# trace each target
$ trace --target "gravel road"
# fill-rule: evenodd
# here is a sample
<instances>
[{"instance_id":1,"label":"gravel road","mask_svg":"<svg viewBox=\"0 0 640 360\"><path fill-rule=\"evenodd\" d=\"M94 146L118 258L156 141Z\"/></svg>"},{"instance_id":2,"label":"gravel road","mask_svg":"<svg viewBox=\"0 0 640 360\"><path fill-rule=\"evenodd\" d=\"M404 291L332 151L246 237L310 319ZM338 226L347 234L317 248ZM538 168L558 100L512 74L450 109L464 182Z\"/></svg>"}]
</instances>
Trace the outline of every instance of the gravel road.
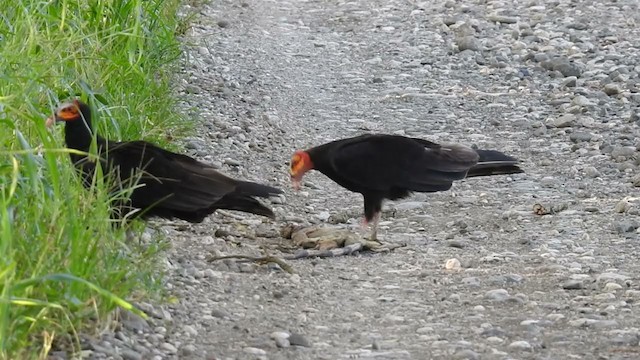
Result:
<instances>
[{"instance_id":1,"label":"gravel road","mask_svg":"<svg viewBox=\"0 0 640 360\"><path fill-rule=\"evenodd\" d=\"M167 224L161 228L173 246L167 253L167 292L177 299L173 304L140 304L154 316L146 321L127 314L118 330L94 341L86 353L94 358L164 359L640 359L640 244L637 188L640 184L640 10L637 0L599 1L541 1L283 0L219 0L197 5L198 16L184 40L185 60L176 88L187 111L203 121L198 136L185 142L189 153L218 166L227 174L283 187L287 195L271 204L279 219L274 221L240 213L218 212L199 225ZM521 159L526 173L458 181L450 191L386 203L379 236L387 243L408 245L390 252L288 262L297 274L289 274L277 266L232 261L207 262L211 255L280 255L277 245L287 244L278 231L287 223L332 225L356 229L362 213L362 197L344 190L319 173L309 173L302 192L292 192L287 175L288 160L294 150L365 132L405 134L440 142L459 142L502 151ZM444 269L449 259L458 259L460 268Z\"/></svg>"}]
</instances>

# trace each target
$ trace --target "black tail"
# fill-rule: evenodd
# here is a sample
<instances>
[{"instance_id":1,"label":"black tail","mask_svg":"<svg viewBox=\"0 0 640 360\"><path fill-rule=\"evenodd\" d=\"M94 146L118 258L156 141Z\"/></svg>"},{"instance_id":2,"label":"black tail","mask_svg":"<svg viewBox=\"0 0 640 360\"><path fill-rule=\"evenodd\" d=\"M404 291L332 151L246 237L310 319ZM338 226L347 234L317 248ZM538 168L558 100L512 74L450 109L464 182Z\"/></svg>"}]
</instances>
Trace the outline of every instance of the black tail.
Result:
<instances>
[{"instance_id":1,"label":"black tail","mask_svg":"<svg viewBox=\"0 0 640 360\"><path fill-rule=\"evenodd\" d=\"M234 192L223 197L214 204L214 208L240 211L260 215L274 219L275 219L275 216L271 209L267 207L254 198L250 196Z\"/></svg>"},{"instance_id":2,"label":"black tail","mask_svg":"<svg viewBox=\"0 0 640 360\"><path fill-rule=\"evenodd\" d=\"M251 182L240 182L236 187L235 194L241 194L250 196L265 197L264 198L284 193L279 189L269 186Z\"/></svg>"},{"instance_id":3,"label":"black tail","mask_svg":"<svg viewBox=\"0 0 640 360\"><path fill-rule=\"evenodd\" d=\"M495 150L476 150L479 156L479 162L468 171L467 177L499 175L521 173L525 172L517 165L520 161L515 158L507 155Z\"/></svg>"},{"instance_id":4,"label":"black tail","mask_svg":"<svg viewBox=\"0 0 640 360\"><path fill-rule=\"evenodd\" d=\"M214 208L221 209L235 210L265 216L274 219L275 216L271 209L270 209L253 197L261 197L265 198L283 193L282 190L269 186L251 182L239 182L236 187L235 191L226 195L214 204Z\"/></svg>"}]
</instances>

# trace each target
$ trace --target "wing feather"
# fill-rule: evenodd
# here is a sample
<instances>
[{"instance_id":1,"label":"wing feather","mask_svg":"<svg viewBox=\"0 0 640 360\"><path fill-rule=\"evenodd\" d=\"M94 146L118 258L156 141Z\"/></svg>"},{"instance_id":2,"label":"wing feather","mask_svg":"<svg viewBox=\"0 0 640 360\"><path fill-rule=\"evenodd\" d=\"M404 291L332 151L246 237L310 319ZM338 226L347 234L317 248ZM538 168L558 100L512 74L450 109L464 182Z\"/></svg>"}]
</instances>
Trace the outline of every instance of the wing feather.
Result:
<instances>
[{"instance_id":1,"label":"wing feather","mask_svg":"<svg viewBox=\"0 0 640 360\"><path fill-rule=\"evenodd\" d=\"M371 190L386 191L392 188L406 188L407 190L428 192L445 190L451 187L452 181L464 178L468 170L478 162L478 154L473 149L459 145L440 145L421 139L411 139L398 136L370 136L354 142L346 143L339 147L335 148L331 157L334 170L342 176L352 182Z\"/></svg>"},{"instance_id":2,"label":"wing feather","mask_svg":"<svg viewBox=\"0 0 640 360\"><path fill-rule=\"evenodd\" d=\"M162 200L162 208L178 211L194 211L211 207L214 203L235 189L237 181L218 172L212 167L197 161L187 156L174 153L160 148L144 141L134 141L122 143L112 143L108 151L109 163L119 166L120 176L123 180L140 173L141 177L138 183L141 187L136 190L131 199L136 206L144 207L153 205Z\"/></svg>"}]
</instances>

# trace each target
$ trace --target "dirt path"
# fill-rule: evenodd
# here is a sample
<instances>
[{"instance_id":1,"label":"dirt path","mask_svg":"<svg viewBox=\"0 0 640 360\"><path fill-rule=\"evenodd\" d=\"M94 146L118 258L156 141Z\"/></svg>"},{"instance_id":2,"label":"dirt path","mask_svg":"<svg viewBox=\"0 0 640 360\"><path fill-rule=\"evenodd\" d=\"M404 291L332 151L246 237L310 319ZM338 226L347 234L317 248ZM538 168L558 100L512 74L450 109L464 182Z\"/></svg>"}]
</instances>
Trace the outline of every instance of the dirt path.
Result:
<instances>
[{"instance_id":1,"label":"dirt path","mask_svg":"<svg viewBox=\"0 0 640 360\"><path fill-rule=\"evenodd\" d=\"M163 227L173 245L169 255L168 291L178 298L138 336L138 355L187 359L339 359L343 358L420 359L629 359L640 357L639 282L638 205L632 184L638 167L640 83L640 12L635 1L475 2L357 1L223 1L201 6L201 17L187 39L184 82L178 85L187 108L205 118L200 136L187 144L201 159L218 163L229 175L275 184L286 189L286 200L273 206L279 218L276 222L237 213L218 213L199 226ZM297 274L288 274L276 266L205 260L212 255L235 254L261 255L261 247L278 256L279 228L288 223L324 223L329 217L349 219L341 227L357 226L363 201L317 173L306 176L308 186L299 193L292 192L287 177L287 161L294 150L365 132L407 134L441 142L460 142L498 149L522 159L527 174L462 181L449 192L415 196L386 206L380 235L388 243L404 243L408 246L389 253L290 262ZM452 257L461 261L462 271L446 271L443 264ZM531 211L536 202L557 213L540 217Z\"/></svg>"}]
</instances>

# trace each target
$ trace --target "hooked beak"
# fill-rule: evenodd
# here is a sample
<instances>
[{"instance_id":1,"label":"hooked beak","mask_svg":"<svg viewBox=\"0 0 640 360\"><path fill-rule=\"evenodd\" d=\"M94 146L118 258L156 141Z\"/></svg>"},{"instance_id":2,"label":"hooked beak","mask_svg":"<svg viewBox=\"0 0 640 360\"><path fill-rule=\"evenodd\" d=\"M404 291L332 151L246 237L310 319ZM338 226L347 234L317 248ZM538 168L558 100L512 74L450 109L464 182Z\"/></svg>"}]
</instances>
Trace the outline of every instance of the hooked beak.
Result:
<instances>
[{"instance_id":1,"label":"hooked beak","mask_svg":"<svg viewBox=\"0 0 640 360\"><path fill-rule=\"evenodd\" d=\"M292 177L292 179L291 177L293 187L295 191L299 191L301 187L301 180L297 179Z\"/></svg>"},{"instance_id":2,"label":"hooked beak","mask_svg":"<svg viewBox=\"0 0 640 360\"><path fill-rule=\"evenodd\" d=\"M55 117L53 116L51 116L46 119L46 123L45 124L47 128L51 128L54 125L55 121Z\"/></svg>"}]
</instances>

